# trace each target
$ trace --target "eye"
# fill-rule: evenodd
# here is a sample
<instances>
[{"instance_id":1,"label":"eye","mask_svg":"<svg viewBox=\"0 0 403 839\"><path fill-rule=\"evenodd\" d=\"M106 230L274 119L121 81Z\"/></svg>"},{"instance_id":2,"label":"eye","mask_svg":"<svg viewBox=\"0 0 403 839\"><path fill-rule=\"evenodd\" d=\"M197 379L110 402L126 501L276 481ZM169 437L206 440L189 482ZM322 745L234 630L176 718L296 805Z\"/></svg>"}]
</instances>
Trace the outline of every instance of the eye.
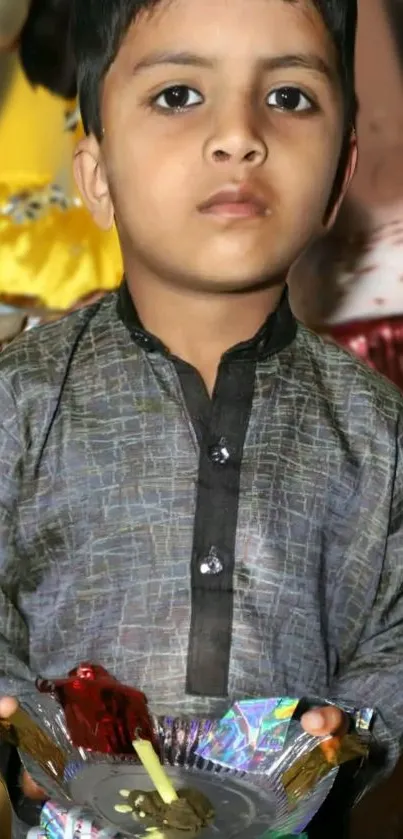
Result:
<instances>
[{"instance_id":1,"label":"eye","mask_svg":"<svg viewBox=\"0 0 403 839\"><path fill-rule=\"evenodd\" d=\"M199 92L185 85L176 85L166 89L153 99L153 103L160 109L171 111L183 111L199 105L203 102L203 97Z\"/></svg>"},{"instance_id":2,"label":"eye","mask_svg":"<svg viewBox=\"0 0 403 839\"><path fill-rule=\"evenodd\" d=\"M267 104L271 107L283 111L296 112L311 111L315 109L315 106L311 99L298 88L296 87L281 87L272 91L267 98Z\"/></svg>"}]
</instances>

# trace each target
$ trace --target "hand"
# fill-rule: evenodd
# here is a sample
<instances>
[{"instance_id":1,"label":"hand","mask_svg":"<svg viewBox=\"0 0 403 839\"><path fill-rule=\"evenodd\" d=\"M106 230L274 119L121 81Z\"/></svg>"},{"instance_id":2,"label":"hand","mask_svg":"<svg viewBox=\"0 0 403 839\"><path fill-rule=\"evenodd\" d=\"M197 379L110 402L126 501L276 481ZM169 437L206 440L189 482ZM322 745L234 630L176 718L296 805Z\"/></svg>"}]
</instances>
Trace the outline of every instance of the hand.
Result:
<instances>
[{"instance_id":1,"label":"hand","mask_svg":"<svg viewBox=\"0 0 403 839\"><path fill-rule=\"evenodd\" d=\"M302 716L301 723L305 731L312 736L321 737L332 735L336 737L341 737L348 731L348 717L342 710L334 706L324 706L307 712Z\"/></svg>"},{"instance_id":2,"label":"hand","mask_svg":"<svg viewBox=\"0 0 403 839\"><path fill-rule=\"evenodd\" d=\"M24 794L27 797L35 800L42 801L47 797L45 792L36 784L25 770L24 770L21 777L21 787ZM7 719L13 715L18 709L18 702L16 699L9 697L0 698L0 718Z\"/></svg>"}]
</instances>

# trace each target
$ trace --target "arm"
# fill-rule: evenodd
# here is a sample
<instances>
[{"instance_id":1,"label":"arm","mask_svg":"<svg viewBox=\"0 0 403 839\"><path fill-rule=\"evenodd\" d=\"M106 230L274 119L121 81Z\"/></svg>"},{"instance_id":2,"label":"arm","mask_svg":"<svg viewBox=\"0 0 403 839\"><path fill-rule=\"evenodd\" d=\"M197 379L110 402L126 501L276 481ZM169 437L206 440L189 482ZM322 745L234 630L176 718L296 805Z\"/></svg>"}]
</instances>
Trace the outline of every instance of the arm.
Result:
<instances>
[{"instance_id":1,"label":"arm","mask_svg":"<svg viewBox=\"0 0 403 839\"><path fill-rule=\"evenodd\" d=\"M373 734L375 743L374 759L368 763L366 781L371 785L378 775L388 774L392 771L399 757L403 744L403 434L399 433L396 445L396 468L387 543L385 552L383 570L373 608L355 656L346 669L332 685L329 693L333 700L342 707L352 702L358 707L372 706L376 712Z\"/></svg>"},{"instance_id":2,"label":"arm","mask_svg":"<svg viewBox=\"0 0 403 839\"><path fill-rule=\"evenodd\" d=\"M19 558L16 546L16 513L20 488L20 480L22 465L22 446L19 438L17 410L11 395L0 381L0 404L1 408L0 421L0 695L18 695L23 685L27 680L32 682L33 678L28 665L28 629L15 603L15 597Z\"/></svg>"},{"instance_id":3,"label":"arm","mask_svg":"<svg viewBox=\"0 0 403 839\"><path fill-rule=\"evenodd\" d=\"M17 407L8 391L0 381L0 543L0 697L7 695L19 695L23 686L33 679L28 666L28 629L13 600L15 588L13 584L19 559L15 543L16 513L20 488L20 479L22 464L22 446L19 440ZM13 785L17 782L10 772L12 748L0 741L0 781L2 774ZM5 785L3 789L4 805L8 802ZM14 773L18 772L14 759ZM7 808L3 816L10 816Z\"/></svg>"}]
</instances>

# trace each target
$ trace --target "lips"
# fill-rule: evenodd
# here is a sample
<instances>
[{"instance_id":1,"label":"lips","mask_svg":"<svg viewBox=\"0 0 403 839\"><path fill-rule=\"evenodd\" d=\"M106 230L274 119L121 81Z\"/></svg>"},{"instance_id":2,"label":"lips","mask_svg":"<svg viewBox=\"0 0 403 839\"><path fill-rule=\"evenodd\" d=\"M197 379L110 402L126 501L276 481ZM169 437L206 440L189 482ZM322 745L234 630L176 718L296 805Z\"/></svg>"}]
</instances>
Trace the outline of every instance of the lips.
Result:
<instances>
[{"instance_id":1,"label":"lips","mask_svg":"<svg viewBox=\"0 0 403 839\"><path fill-rule=\"evenodd\" d=\"M268 214L268 209L266 201L254 191L247 189L224 189L212 195L198 207L199 211L204 214L220 216L230 218L244 218L263 217Z\"/></svg>"}]
</instances>

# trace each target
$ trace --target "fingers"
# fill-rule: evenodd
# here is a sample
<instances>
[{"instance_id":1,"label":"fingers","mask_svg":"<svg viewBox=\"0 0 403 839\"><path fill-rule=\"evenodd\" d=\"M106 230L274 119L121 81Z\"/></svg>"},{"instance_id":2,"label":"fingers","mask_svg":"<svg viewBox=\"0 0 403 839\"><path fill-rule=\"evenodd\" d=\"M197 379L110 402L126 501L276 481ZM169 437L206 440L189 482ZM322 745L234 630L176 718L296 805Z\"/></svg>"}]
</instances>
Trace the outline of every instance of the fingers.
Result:
<instances>
[{"instance_id":1,"label":"fingers","mask_svg":"<svg viewBox=\"0 0 403 839\"><path fill-rule=\"evenodd\" d=\"M43 801L47 797L45 792L34 782L28 773L24 771L21 778L21 787L23 792L25 796L31 799L39 801Z\"/></svg>"},{"instance_id":2,"label":"fingers","mask_svg":"<svg viewBox=\"0 0 403 839\"><path fill-rule=\"evenodd\" d=\"M24 769L21 778L21 787L24 795L33 800L42 801L46 798L46 794L32 779ZM0 718L4 719L8 719L18 710L19 704L15 698L11 697L4 697L0 699Z\"/></svg>"},{"instance_id":3,"label":"fingers","mask_svg":"<svg viewBox=\"0 0 403 839\"><path fill-rule=\"evenodd\" d=\"M348 724L348 720L343 711L333 706L323 706L325 707L315 709L304 714L301 720L302 726L307 733L319 737L331 735L341 736L347 732Z\"/></svg>"},{"instance_id":4,"label":"fingers","mask_svg":"<svg viewBox=\"0 0 403 839\"><path fill-rule=\"evenodd\" d=\"M11 697L4 697L0 699L0 718L7 719L11 716L17 711L18 707L18 702L15 698Z\"/></svg>"}]
</instances>

